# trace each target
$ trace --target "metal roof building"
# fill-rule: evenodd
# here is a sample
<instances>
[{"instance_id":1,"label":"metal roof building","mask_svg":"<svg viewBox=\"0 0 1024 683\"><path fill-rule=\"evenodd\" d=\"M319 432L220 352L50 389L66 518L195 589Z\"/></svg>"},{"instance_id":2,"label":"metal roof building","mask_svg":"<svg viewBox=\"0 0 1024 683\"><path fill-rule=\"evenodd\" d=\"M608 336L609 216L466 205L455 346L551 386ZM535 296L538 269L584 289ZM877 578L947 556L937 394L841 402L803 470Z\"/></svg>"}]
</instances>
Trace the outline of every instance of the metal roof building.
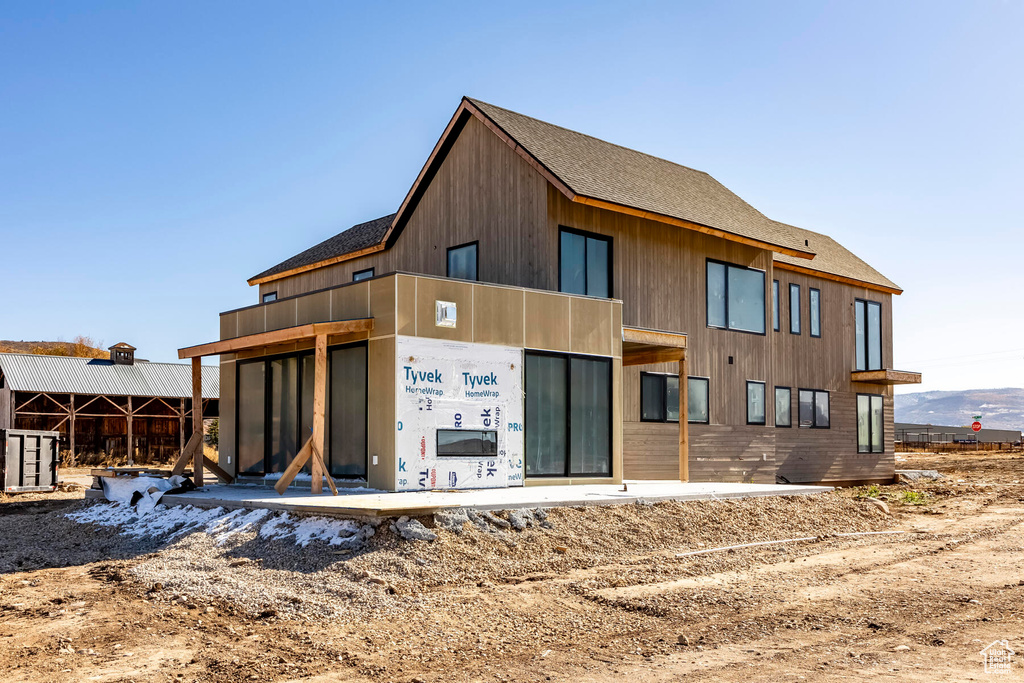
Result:
<instances>
[{"instance_id":1,"label":"metal roof building","mask_svg":"<svg viewBox=\"0 0 1024 683\"><path fill-rule=\"evenodd\" d=\"M126 458L130 463L157 460L179 452L191 433L192 389L192 368L187 364L138 361L134 358L135 348L123 342L110 347L110 357L101 359L63 356L0 353L0 428L48 430L61 432L61 450L68 450L73 458L78 454L99 453ZM216 417L219 399L219 372L211 368L202 375L201 390L205 416Z\"/></svg>"}]
</instances>

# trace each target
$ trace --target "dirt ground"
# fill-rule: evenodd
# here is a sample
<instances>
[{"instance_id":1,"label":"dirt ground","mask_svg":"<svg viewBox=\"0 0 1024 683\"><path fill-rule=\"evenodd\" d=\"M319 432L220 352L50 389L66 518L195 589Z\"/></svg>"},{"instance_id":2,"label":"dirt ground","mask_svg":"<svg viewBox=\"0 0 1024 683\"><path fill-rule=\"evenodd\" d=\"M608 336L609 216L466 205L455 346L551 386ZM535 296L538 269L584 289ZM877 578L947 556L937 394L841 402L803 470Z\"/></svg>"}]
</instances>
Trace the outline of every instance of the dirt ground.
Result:
<instances>
[{"instance_id":1,"label":"dirt ground","mask_svg":"<svg viewBox=\"0 0 1024 683\"><path fill-rule=\"evenodd\" d=\"M980 650L1004 638L1020 654L1024 645L1024 454L1005 453L901 454L900 468L936 469L947 475L941 481L880 487L869 492L887 501L891 516L863 499L867 487L805 497L551 510L546 527L494 533L468 527L461 535L440 530L437 542L403 541L383 525L365 548L351 553L312 543L271 564L252 560L259 539L222 548L195 534L171 543L126 537L111 529L71 523L64 515L82 505L80 492L0 497L0 680L9 681L549 681L711 681L986 680ZM224 580L229 571L249 600L264 595L265 604L203 597L195 587ZM677 558L681 554L726 545L816 535L815 540ZM328 598L346 608L328 618L301 606ZM298 573L304 577L291 592L266 590ZM1013 664L1010 680L1024 678L1024 653ZM840 532L905 531L843 538ZM314 596L316 583L330 584L330 591ZM166 572L168 585L153 580Z\"/></svg>"}]
</instances>

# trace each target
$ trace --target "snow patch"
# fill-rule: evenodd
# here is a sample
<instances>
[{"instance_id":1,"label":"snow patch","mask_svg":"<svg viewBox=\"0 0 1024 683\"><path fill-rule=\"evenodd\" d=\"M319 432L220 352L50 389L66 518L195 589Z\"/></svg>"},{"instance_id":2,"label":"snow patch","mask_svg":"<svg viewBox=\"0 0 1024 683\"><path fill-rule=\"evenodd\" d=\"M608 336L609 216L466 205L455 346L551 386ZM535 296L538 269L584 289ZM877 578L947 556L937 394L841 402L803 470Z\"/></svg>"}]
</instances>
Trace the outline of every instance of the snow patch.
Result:
<instances>
[{"instance_id":1,"label":"snow patch","mask_svg":"<svg viewBox=\"0 0 1024 683\"><path fill-rule=\"evenodd\" d=\"M205 509L188 506L171 506L157 505L151 513L140 517L134 507L121 503L95 503L65 516L74 522L114 528L121 534L134 537L163 538L170 541L192 532L202 532L211 536L217 545L223 545L238 534L255 534L264 539L291 539L297 545L305 547L314 541L321 541L329 545L356 548L375 533L373 526L353 520L319 517L295 517L286 512L275 512L268 509L239 509L228 511L221 507Z\"/></svg>"}]
</instances>

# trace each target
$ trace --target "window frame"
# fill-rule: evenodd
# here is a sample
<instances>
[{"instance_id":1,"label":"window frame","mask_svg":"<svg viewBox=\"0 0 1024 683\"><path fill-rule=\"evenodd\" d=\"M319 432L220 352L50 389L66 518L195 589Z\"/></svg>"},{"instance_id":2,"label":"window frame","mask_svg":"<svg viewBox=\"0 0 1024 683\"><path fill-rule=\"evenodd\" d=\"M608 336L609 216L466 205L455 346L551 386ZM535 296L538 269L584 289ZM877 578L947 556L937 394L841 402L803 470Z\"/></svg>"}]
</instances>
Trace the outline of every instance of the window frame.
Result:
<instances>
[{"instance_id":1,"label":"window frame","mask_svg":"<svg viewBox=\"0 0 1024 683\"><path fill-rule=\"evenodd\" d=\"M863 450L859 438L859 430L857 430L857 454L885 454L885 448L884 435L885 423L884 412L885 408L884 401L884 396L881 394L857 393L855 398L865 397L869 399L868 404L868 441L866 446L867 450ZM880 450L873 450L872 445L873 429L871 417L871 400L876 398L881 402L882 416L882 436L880 440ZM858 404L858 411L857 416L858 424L860 418Z\"/></svg>"},{"instance_id":2,"label":"window frame","mask_svg":"<svg viewBox=\"0 0 1024 683\"><path fill-rule=\"evenodd\" d=\"M613 274L614 252L614 238L610 236L578 229L563 225L559 225L557 262L558 278L558 292L564 293L562 286L562 233L566 232L587 238L606 242L608 247L607 279L608 283L608 295L604 297L588 294L571 294L575 296L589 296L593 298L606 299L614 298L614 283ZM589 272L586 246L584 246L584 291L589 290L588 273Z\"/></svg>"},{"instance_id":3,"label":"window frame","mask_svg":"<svg viewBox=\"0 0 1024 683\"><path fill-rule=\"evenodd\" d=\"M824 390L802 387L798 389L798 399L797 408L798 406L797 424L798 428L811 429L831 429L831 406L830 391ZM812 396L812 425L804 425L800 424L799 406L799 392L811 392ZM823 425L818 424L816 407L818 394L824 394L829 408L829 425Z\"/></svg>"},{"instance_id":4,"label":"window frame","mask_svg":"<svg viewBox=\"0 0 1024 683\"><path fill-rule=\"evenodd\" d=\"M792 428L792 387L788 386L775 386L774 389L775 403L773 407L774 413L774 423L776 428ZM780 390L784 390L788 393L789 397L788 401L789 405L789 420L788 424L778 424L778 414L777 405L778 401L777 397Z\"/></svg>"},{"instance_id":5,"label":"window frame","mask_svg":"<svg viewBox=\"0 0 1024 683\"><path fill-rule=\"evenodd\" d=\"M642 371L640 374L641 379L640 404L640 421L648 423L661 423L678 424L681 419L671 419L668 417L667 392L667 385L669 377L674 377L678 378L678 376L671 373L663 373ZM643 407L643 378L646 376L660 379L660 399L663 418L661 419L645 418ZM681 405L679 413L681 414Z\"/></svg>"},{"instance_id":6,"label":"window frame","mask_svg":"<svg viewBox=\"0 0 1024 683\"><path fill-rule=\"evenodd\" d=\"M789 300L790 322L789 328L790 334L800 336L802 333L802 316L801 312L802 304L802 300L801 285L794 283L789 283ZM796 315L794 318L793 295L794 291L796 294ZM795 332L794 329L794 321L795 323Z\"/></svg>"},{"instance_id":7,"label":"window frame","mask_svg":"<svg viewBox=\"0 0 1024 683\"><path fill-rule=\"evenodd\" d=\"M358 282L366 280L375 277L375 267L371 267L353 272L352 277L352 282Z\"/></svg>"},{"instance_id":8,"label":"window frame","mask_svg":"<svg viewBox=\"0 0 1024 683\"><path fill-rule=\"evenodd\" d=\"M882 302L855 297L854 304L855 309L854 318L855 352L855 371L867 371L883 369L885 365L883 357L884 346L883 327L883 310ZM878 351L878 368L871 368L870 357L870 329L868 311L870 304L878 307L879 328L878 333L879 344ZM856 322L857 308L860 304L864 306L864 338L865 342L864 353L864 367L860 367L860 361L856 346Z\"/></svg>"},{"instance_id":9,"label":"window frame","mask_svg":"<svg viewBox=\"0 0 1024 683\"><path fill-rule=\"evenodd\" d=\"M766 382L761 380L746 380L745 387L746 419L747 426L766 426L767 422L767 399ZM762 399L764 415L762 421L751 421L750 416L751 409L750 394L750 385L760 385L762 392Z\"/></svg>"},{"instance_id":10,"label":"window frame","mask_svg":"<svg viewBox=\"0 0 1024 683\"><path fill-rule=\"evenodd\" d=\"M264 363L264 374L263 439L264 443L263 468L260 472L239 472L239 447L241 434L238 428L240 415L240 403L237 399L240 388L241 373L236 370L234 383L235 393L234 417L235 421L234 438L235 449L234 460L236 476L264 477L268 474L267 469L272 431L269 427L272 419L271 410L271 380L270 363L275 360L295 356L298 365L296 377L297 417L296 421L297 443L300 449L305 443L302 432L302 414L305 408L302 404L303 388L302 364L304 357L315 356L315 350L305 349L297 352L281 353L238 361L236 367L244 365ZM326 372L326 391L330 393L331 383L330 357L333 350L351 347L362 347L367 355L367 389L364 393L364 419L366 423L366 439L364 456L366 475L335 475L330 473L331 461L330 452L332 446L325 440L323 456L328 475L337 480L366 481L369 474L369 387L368 342L364 340L328 346L326 350L328 364ZM325 421L330 420L330 414L324 414Z\"/></svg>"},{"instance_id":11,"label":"window frame","mask_svg":"<svg viewBox=\"0 0 1024 683\"><path fill-rule=\"evenodd\" d=\"M813 338L822 338L822 333L823 323L821 309L821 290L817 288L808 287L809 295L808 294L809 313L809 335ZM815 294L817 294L817 307L818 331L815 335L814 328L814 320Z\"/></svg>"},{"instance_id":12,"label":"window frame","mask_svg":"<svg viewBox=\"0 0 1024 683\"><path fill-rule=\"evenodd\" d=\"M276 302L278 299L278 294L276 290L262 294L261 297L261 303L266 304Z\"/></svg>"},{"instance_id":13,"label":"window frame","mask_svg":"<svg viewBox=\"0 0 1024 683\"><path fill-rule=\"evenodd\" d=\"M780 331L781 314L780 307L780 281L773 279L772 282L772 327L773 331L778 332Z\"/></svg>"},{"instance_id":14,"label":"window frame","mask_svg":"<svg viewBox=\"0 0 1024 683\"><path fill-rule=\"evenodd\" d=\"M767 277L767 270L753 268L707 257L705 265L705 287L704 296L706 327L761 336L766 336L768 328L767 311L767 298L768 294L766 285ZM765 298L762 319L764 331L760 332L729 327L729 268L760 273L762 277L762 288ZM724 295L724 325L712 325L710 321L710 312L708 304L709 278L709 271L708 264L715 263L725 267Z\"/></svg>"},{"instance_id":15,"label":"window frame","mask_svg":"<svg viewBox=\"0 0 1024 683\"><path fill-rule=\"evenodd\" d=\"M498 459L499 451L497 444L497 430L479 429L458 429L445 427L445 428L435 428L435 456L439 458L469 458L477 460L484 458L489 458ZM440 436L442 432L449 433L456 432L460 432L484 434L494 434L495 453L491 454L453 453L441 453Z\"/></svg>"},{"instance_id":16,"label":"window frame","mask_svg":"<svg viewBox=\"0 0 1024 683\"><path fill-rule=\"evenodd\" d=\"M528 348L524 350L523 375L524 409L524 437L526 416L525 405L527 388L525 355L555 357L565 359L564 383L566 394L566 440L564 456L565 467L561 474L534 474L526 475L524 462L524 476L533 479L574 478L610 478L615 476L614 464L614 440L613 419L609 419L608 430L609 437L608 468L607 473L575 473L571 472L572 424L572 392L571 388L572 358L594 361L601 361L607 365L609 374L609 384L608 399L609 413L613 413L614 383L612 357L547 351ZM527 456L524 447L524 461Z\"/></svg>"},{"instance_id":17,"label":"window frame","mask_svg":"<svg viewBox=\"0 0 1024 683\"><path fill-rule=\"evenodd\" d=\"M480 253L479 246L479 240L474 240L469 242L448 247L446 251L446 277L452 279L469 282L480 282L479 273L479 257ZM475 271L473 279L459 278L452 276L450 272L450 266L451 252L462 249L472 247L475 249Z\"/></svg>"},{"instance_id":18,"label":"window frame","mask_svg":"<svg viewBox=\"0 0 1024 683\"><path fill-rule=\"evenodd\" d=\"M703 381L707 388L707 401L708 403L707 420L690 420L689 417L688 404L687 407L687 424L699 424L710 425L710 417L712 401L711 402L710 383L710 378L703 376L687 376L687 383L691 380L696 380ZM689 386L687 386L687 405L689 400L690 392Z\"/></svg>"}]
</instances>

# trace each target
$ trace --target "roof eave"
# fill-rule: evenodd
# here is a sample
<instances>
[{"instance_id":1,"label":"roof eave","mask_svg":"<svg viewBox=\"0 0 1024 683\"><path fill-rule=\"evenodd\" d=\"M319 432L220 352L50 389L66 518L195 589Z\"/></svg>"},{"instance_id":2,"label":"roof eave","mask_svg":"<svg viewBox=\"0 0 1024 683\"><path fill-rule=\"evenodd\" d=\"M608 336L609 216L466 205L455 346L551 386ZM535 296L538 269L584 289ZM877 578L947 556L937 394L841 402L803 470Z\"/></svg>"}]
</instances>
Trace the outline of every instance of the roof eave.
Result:
<instances>
[{"instance_id":1,"label":"roof eave","mask_svg":"<svg viewBox=\"0 0 1024 683\"><path fill-rule=\"evenodd\" d=\"M301 266L277 273L263 276L255 276L246 281L249 286L264 284L345 261L350 260L381 251L385 249L385 243L383 241L376 245L324 260L314 263Z\"/></svg>"},{"instance_id":2,"label":"roof eave","mask_svg":"<svg viewBox=\"0 0 1024 683\"><path fill-rule=\"evenodd\" d=\"M848 284L886 293L896 295L900 295L905 291L898 287L869 282L855 278L840 275L804 266L788 263L784 261L774 261L773 267L778 268L833 281Z\"/></svg>"}]
</instances>

